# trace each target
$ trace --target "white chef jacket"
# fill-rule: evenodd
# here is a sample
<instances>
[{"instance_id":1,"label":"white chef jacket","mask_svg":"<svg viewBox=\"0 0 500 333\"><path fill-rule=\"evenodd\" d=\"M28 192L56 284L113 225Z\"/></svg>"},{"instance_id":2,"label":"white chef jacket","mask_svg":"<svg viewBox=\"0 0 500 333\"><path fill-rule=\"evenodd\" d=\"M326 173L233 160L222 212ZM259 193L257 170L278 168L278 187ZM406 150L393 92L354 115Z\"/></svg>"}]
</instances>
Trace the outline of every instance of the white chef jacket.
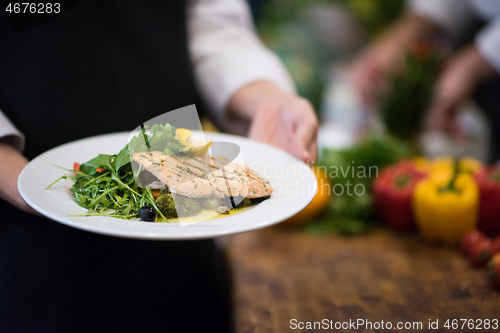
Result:
<instances>
[{"instance_id":1,"label":"white chef jacket","mask_svg":"<svg viewBox=\"0 0 500 333\"><path fill-rule=\"evenodd\" d=\"M201 94L211 111L223 118L229 100L234 93L247 84L258 81L267 81L273 83L284 91L291 93L296 92L289 74L277 56L269 50L265 48L256 35L248 6L244 0L188 0L188 23L189 45L196 81ZM9 120L0 110L0 138L4 138L21 152L24 146L24 135Z\"/></svg>"},{"instance_id":2,"label":"white chef jacket","mask_svg":"<svg viewBox=\"0 0 500 333\"><path fill-rule=\"evenodd\" d=\"M459 36L476 17L486 21L486 26L476 34L474 42L480 52L483 56L496 71L500 74L500 0L409 0L409 9L410 11L429 19L442 28L453 37Z\"/></svg>"}]
</instances>

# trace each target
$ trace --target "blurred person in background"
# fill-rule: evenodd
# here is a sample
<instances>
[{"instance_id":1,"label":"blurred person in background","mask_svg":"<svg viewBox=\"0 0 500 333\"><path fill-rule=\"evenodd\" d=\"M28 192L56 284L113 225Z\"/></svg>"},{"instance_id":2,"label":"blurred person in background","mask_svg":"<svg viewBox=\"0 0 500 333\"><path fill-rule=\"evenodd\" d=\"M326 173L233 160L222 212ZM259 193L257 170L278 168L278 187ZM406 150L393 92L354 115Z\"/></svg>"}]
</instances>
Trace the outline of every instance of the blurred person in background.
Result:
<instances>
[{"instance_id":1,"label":"blurred person in background","mask_svg":"<svg viewBox=\"0 0 500 333\"><path fill-rule=\"evenodd\" d=\"M462 131L455 121L457 109L476 94L478 104L484 109L491 119L494 151L493 155L498 159L500 146L500 81L497 77L500 72L500 1L478 0L410 0L407 4L407 9L398 20L349 64L347 71L364 104L373 107L377 95L386 84L386 80L390 71L402 63L403 54L413 45L422 41L450 39L456 47L456 51L447 60L436 85L436 94L428 113L428 127L443 131L458 138ZM483 26L472 33L472 38L466 38L477 25Z\"/></svg>"},{"instance_id":2,"label":"blurred person in background","mask_svg":"<svg viewBox=\"0 0 500 333\"><path fill-rule=\"evenodd\" d=\"M35 216L18 192L17 181L19 174L28 161L47 150L73 140L106 133L131 130L140 124L163 113L198 102L197 89L211 112L212 118L220 127L285 149L304 161L316 159L317 118L310 104L296 95L293 84L278 58L263 46L255 34L246 3L242 0L151 1L146 2L81 0L63 15L34 26L14 29L15 12L9 17L4 9L0 12L0 235L0 332L231 332L230 285L224 272L224 258L211 240L176 242L158 242L107 237L79 230Z\"/></svg>"}]
</instances>

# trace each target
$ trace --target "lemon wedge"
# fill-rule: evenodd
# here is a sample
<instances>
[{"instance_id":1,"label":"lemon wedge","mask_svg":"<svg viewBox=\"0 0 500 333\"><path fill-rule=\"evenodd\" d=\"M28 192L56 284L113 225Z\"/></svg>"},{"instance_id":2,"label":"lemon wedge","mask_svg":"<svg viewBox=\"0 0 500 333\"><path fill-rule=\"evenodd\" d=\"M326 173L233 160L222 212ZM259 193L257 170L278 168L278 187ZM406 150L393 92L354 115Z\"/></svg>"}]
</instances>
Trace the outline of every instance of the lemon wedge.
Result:
<instances>
[{"instance_id":1,"label":"lemon wedge","mask_svg":"<svg viewBox=\"0 0 500 333\"><path fill-rule=\"evenodd\" d=\"M178 128L176 131L177 134L179 138L179 140L182 144L186 144L186 143L189 139L191 137L192 131L188 129L182 128Z\"/></svg>"},{"instance_id":2,"label":"lemon wedge","mask_svg":"<svg viewBox=\"0 0 500 333\"><path fill-rule=\"evenodd\" d=\"M193 147L185 149L183 152L188 155L195 157L201 157L205 156L212 142L213 141L209 141L209 142L202 146L197 147L195 148Z\"/></svg>"},{"instance_id":3,"label":"lemon wedge","mask_svg":"<svg viewBox=\"0 0 500 333\"><path fill-rule=\"evenodd\" d=\"M178 128L176 131L176 138L186 147L182 151L186 154L195 157L200 157L205 156L212 142L211 141L207 143L203 141L199 141L191 139L192 131L188 129L182 128Z\"/></svg>"}]
</instances>

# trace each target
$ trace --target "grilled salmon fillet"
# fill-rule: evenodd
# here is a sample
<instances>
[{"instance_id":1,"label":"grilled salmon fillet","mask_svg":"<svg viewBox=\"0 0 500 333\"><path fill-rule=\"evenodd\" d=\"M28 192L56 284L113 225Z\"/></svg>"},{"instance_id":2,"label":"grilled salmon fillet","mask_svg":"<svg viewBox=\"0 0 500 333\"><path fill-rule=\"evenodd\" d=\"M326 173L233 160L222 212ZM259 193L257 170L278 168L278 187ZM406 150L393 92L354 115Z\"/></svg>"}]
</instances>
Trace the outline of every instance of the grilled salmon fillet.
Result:
<instances>
[{"instance_id":1,"label":"grilled salmon fillet","mask_svg":"<svg viewBox=\"0 0 500 333\"><path fill-rule=\"evenodd\" d=\"M273 192L273 188L266 182L255 174L250 168L234 163L222 158L213 158L209 156L201 157L193 157L186 155L179 154L170 156L160 151L151 151L134 154L133 160L142 166L144 171L145 170L152 174L168 187L171 192L190 197L197 198L218 198L238 196L254 199L268 196Z\"/></svg>"}]
</instances>

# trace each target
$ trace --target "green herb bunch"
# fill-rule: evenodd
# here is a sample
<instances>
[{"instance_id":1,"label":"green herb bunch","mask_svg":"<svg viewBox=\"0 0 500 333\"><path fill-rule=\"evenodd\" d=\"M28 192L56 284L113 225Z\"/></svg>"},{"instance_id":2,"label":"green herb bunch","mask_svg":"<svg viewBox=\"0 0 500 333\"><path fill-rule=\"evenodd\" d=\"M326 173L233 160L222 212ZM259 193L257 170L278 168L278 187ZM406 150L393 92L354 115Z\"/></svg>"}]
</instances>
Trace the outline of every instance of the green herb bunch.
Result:
<instances>
[{"instance_id":1,"label":"green herb bunch","mask_svg":"<svg viewBox=\"0 0 500 333\"><path fill-rule=\"evenodd\" d=\"M442 56L436 52L420 52L415 51L409 52L405 55L404 66L403 70L397 70L390 74L388 88L379 96L378 103L383 122L388 133L404 140L415 141L418 134L420 133L422 122L434 96L434 87L442 61Z\"/></svg>"},{"instance_id":2,"label":"green herb bunch","mask_svg":"<svg viewBox=\"0 0 500 333\"><path fill-rule=\"evenodd\" d=\"M332 186L339 183L345 189L348 182L351 186L351 191L357 184L361 184L365 190L362 195L348 195L346 190L340 195L334 195L324 216L319 220L308 226L308 230L315 233L336 232L347 234L359 234L365 232L375 225L375 221L372 208L371 186L381 168L393 164L402 159L410 156L411 150L408 144L396 138L386 135L371 134L359 143L348 149L336 150L327 149L323 150L321 159L319 160L318 165L326 168ZM364 176L360 177L357 170L366 170ZM336 173L332 170L345 170ZM355 167L354 177L351 171Z\"/></svg>"}]
</instances>

